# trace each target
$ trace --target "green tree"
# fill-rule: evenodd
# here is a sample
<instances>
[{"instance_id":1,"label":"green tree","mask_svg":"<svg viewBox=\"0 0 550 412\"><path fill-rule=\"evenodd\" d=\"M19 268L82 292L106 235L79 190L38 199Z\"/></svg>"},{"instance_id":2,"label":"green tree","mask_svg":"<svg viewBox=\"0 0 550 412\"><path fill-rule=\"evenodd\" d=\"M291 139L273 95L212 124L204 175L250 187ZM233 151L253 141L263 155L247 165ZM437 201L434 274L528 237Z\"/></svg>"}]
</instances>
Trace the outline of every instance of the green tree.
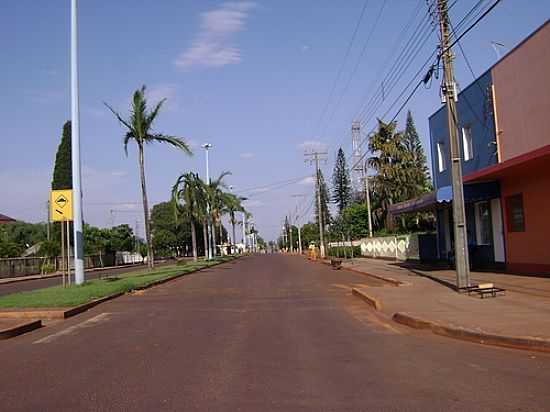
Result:
<instances>
[{"instance_id":1,"label":"green tree","mask_svg":"<svg viewBox=\"0 0 550 412\"><path fill-rule=\"evenodd\" d=\"M350 204L352 196L351 184L349 170L347 166L344 152L341 147L338 151L336 161L333 172L332 181L333 190L332 199L336 204L338 209L339 215Z\"/></svg>"},{"instance_id":2,"label":"green tree","mask_svg":"<svg viewBox=\"0 0 550 412\"><path fill-rule=\"evenodd\" d=\"M129 118L125 119L110 106L106 102L105 104L108 108L126 129L126 133L123 140L125 153L128 154L127 148L130 141L134 141L137 146L140 175L145 227L146 240L148 247L148 264L151 269L154 265L153 246L151 239L151 235L145 174L144 149L146 144L157 142L158 143L166 143L181 150L190 156L192 153L187 143L182 138L153 132L153 124L162 106L166 99L162 99L152 110L148 111L145 95L146 86L143 86L134 92Z\"/></svg>"},{"instance_id":3,"label":"green tree","mask_svg":"<svg viewBox=\"0 0 550 412\"><path fill-rule=\"evenodd\" d=\"M56 155L52 181L51 186L52 190L72 189L72 163L71 140L71 122L67 121L64 125L63 128L61 141L58 147Z\"/></svg>"},{"instance_id":4,"label":"green tree","mask_svg":"<svg viewBox=\"0 0 550 412\"><path fill-rule=\"evenodd\" d=\"M374 185L373 190L374 203L380 206L373 210L378 222L385 222L385 226L388 231L393 230L393 221L391 215L388 211L391 205L400 201L405 200L407 192L408 171L406 167L407 151L402 141L403 137L402 133L396 132L396 122L386 123L379 119L378 130L375 134L370 136L368 147L370 152L376 154L368 159L369 166L376 171L376 175L373 180Z\"/></svg>"},{"instance_id":5,"label":"green tree","mask_svg":"<svg viewBox=\"0 0 550 412\"><path fill-rule=\"evenodd\" d=\"M198 259L197 234L196 226L202 223L206 215L206 197L204 191L204 185L197 173L188 172L179 176L175 184L172 189L172 201L174 204L176 212L176 216L180 216L184 217L189 221L191 232L191 238L193 257L195 261Z\"/></svg>"},{"instance_id":6,"label":"green tree","mask_svg":"<svg viewBox=\"0 0 550 412\"><path fill-rule=\"evenodd\" d=\"M409 199L416 197L425 192L431 190L431 185L429 171L426 156L415 126L410 109L407 114L406 127L403 136L403 144L408 154L406 167L408 173L406 198Z\"/></svg>"},{"instance_id":7,"label":"green tree","mask_svg":"<svg viewBox=\"0 0 550 412\"><path fill-rule=\"evenodd\" d=\"M178 212L174 207L173 201L159 203L154 205L151 214L151 228L155 253L165 256L178 256L182 255L186 248L190 243L191 233L189 225L189 220L187 216Z\"/></svg>"}]
</instances>

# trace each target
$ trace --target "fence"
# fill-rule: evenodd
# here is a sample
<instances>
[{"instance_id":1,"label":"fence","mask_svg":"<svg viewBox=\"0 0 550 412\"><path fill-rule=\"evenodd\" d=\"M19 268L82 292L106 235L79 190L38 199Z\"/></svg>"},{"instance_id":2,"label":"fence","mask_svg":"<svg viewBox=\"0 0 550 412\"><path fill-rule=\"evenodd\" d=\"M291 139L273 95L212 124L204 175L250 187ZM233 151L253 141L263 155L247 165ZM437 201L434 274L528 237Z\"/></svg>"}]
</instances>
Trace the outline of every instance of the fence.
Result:
<instances>
[{"instance_id":1,"label":"fence","mask_svg":"<svg viewBox=\"0 0 550 412\"><path fill-rule=\"evenodd\" d=\"M50 270L57 271L62 267L62 262L61 257L54 258L38 257L26 257L24 258L18 258L0 259L0 279L5 278L27 276L39 274L43 273L45 266L50 265ZM94 255L84 256L84 265L85 269L133 264L143 262L143 258L139 255L128 252L118 252L115 254Z\"/></svg>"},{"instance_id":2,"label":"fence","mask_svg":"<svg viewBox=\"0 0 550 412\"><path fill-rule=\"evenodd\" d=\"M406 235L387 236L381 237L363 238L358 240L343 242L336 242L330 243L330 247L346 246L350 246L350 243L354 246L360 246L362 256L374 258L382 258L400 260L431 260L437 257L435 235L431 234L408 234Z\"/></svg>"}]
</instances>

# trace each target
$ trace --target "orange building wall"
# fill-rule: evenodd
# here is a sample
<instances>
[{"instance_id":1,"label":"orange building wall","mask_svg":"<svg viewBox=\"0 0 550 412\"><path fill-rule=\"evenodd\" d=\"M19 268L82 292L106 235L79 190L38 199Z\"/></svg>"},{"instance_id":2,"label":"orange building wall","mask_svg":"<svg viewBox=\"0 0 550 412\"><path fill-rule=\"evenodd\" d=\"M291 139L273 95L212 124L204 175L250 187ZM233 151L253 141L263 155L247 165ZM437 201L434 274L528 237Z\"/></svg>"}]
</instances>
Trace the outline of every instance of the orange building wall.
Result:
<instances>
[{"instance_id":1,"label":"orange building wall","mask_svg":"<svg viewBox=\"0 0 550 412\"><path fill-rule=\"evenodd\" d=\"M492 68L492 77L495 90L495 99L498 139L500 148L501 162L541 147L550 144L550 24L546 23L543 27L512 51Z\"/></svg>"},{"instance_id":2,"label":"orange building wall","mask_svg":"<svg viewBox=\"0 0 550 412\"><path fill-rule=\"evenodd\" d=\"M537 167L526 171L513 177L507 177L500 180L504 220L504 228L506 244L506 258L508 270L513 272L536 273L550 273L550 167ZM523 193L523 202L525 222L525 232L508 232L508 217L506 201L506 196Z\"/></svg>"}]
</instances>

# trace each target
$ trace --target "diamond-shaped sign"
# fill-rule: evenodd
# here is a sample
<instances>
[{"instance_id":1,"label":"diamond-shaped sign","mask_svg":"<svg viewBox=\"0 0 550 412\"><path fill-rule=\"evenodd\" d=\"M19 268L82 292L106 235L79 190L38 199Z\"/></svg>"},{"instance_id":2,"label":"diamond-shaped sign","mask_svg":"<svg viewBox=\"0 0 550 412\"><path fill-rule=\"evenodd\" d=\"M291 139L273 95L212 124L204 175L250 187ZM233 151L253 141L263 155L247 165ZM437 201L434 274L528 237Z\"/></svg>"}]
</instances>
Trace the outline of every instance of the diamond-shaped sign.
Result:
<instances>
[{"instance_id":1,"label":"diamond-shaped sign","mask_svg":"<svg viewBox=\"0 0 550 412\"><path fill-rule=\"evenodd\" d=\"M50 215L52 221L69 221L73 220L72 205L72 190L52 190L50 197Z\"/></svg>"}]
</instances>

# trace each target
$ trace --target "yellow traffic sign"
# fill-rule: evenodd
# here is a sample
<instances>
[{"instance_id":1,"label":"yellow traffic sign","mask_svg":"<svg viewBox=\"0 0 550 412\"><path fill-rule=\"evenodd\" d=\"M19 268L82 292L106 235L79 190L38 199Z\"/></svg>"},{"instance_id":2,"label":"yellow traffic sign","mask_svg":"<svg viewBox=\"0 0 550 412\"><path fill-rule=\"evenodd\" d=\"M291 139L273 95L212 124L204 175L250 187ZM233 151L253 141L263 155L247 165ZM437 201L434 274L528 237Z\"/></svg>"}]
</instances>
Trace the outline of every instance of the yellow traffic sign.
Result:
<instances>
[{"instance_id":1,"label":"yellow traffic sign","mask_svg":"<svg viewBox=\"0 0 550 412\"><path fill-rule=\"evenodd\" d=\"M72 194L72 190L52 190L50 197L50 215L52 221L73 221Z\"/></svg>"}]
</instances>

